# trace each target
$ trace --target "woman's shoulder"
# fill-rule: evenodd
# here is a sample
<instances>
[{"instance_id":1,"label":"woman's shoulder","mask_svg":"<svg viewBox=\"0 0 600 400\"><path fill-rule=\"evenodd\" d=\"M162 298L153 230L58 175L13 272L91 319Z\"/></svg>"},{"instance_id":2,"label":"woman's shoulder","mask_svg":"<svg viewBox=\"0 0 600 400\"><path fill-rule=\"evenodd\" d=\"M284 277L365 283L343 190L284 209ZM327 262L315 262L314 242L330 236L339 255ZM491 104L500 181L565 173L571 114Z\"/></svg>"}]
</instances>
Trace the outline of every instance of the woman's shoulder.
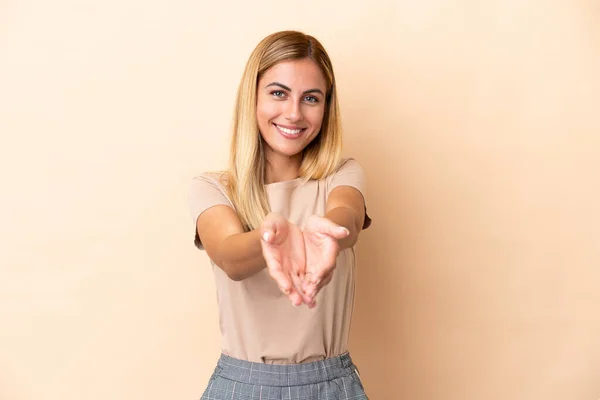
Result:
<instances>
[{"instance_id":1,"label":"woman's shoulder","mask_svg":"<svg viewBox=\"0 0 600 400\"><path fill-rule=\"evenodd\" d=\"M227 171L206 171L192 177L190 184L190 196L194 197L209 197L214 196L223 197L229 199L227 187L228 186Z\"/></svg>"},{"instance_id":2,"label":"woman's shoulder","mask_svg":"<svg viewBox=\"0 0 600 400\"><path fill-rule=\"evenodd\" d=\"M351 156L347 156L340 159L338 164L334 170L327 178L332 180L337 174L352 171L357 171L362 172L363 170L362 166L357 160L357 159Z\"/></svg>"},{"instance_id":3,"label":"woman's shoulder","mask_svg":"<svg viewBox=\"0 0 600 400\"><path fill-rule=\"evenodd\" d=\"M222 187L226 187L228 182L228 175L227 171L206 171L192 177L192 181L197 183L200 182L210 183Z\"/></svg>"},{"instance_id":4,"label":"woman's shoulder","mask_svg":"<svg viewBox=\"0 0 600 400\"><path fill-rule=\"evenodd\" d=\"M364 191L365 183L365 175L362 165L353 157L344 157L339 163L335 171L326 178L326 184L329 191L338 186L354 186L362 192Z\"/></svg>"}]
</instances>

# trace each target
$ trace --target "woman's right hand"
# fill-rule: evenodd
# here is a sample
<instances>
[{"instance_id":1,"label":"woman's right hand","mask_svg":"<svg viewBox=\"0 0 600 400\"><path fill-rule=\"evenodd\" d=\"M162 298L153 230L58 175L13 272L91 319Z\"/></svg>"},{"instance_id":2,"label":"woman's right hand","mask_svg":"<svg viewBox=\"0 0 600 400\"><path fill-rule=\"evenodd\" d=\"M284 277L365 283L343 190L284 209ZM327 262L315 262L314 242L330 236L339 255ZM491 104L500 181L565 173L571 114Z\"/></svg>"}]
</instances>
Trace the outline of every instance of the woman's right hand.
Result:
<instances>
[{"instance_id":1,"label":"woman's right hand","mask_svg":"<svg viewBox=\"0 0 600 400\"><path fill-rule=\"evenodd\" d=\"M314 307L313 300L304 294L302 286L306 270L306 259L304 239L301 229L277 213L270 213L261 226L261 239L262 251L270 275L276 282L282 292L286 294L295 306L300 306L303 302L308 304L310 308Z\"/></svg>"}]
</instances>

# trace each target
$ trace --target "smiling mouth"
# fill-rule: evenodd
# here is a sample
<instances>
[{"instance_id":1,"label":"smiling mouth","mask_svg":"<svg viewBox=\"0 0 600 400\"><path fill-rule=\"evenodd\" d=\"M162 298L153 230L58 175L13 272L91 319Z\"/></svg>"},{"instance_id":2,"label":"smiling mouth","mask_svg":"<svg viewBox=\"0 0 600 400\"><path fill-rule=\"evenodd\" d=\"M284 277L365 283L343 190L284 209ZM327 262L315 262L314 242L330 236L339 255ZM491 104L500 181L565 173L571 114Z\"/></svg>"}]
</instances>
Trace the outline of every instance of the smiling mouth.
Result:
<instances>
[{"instance_id":1,"label":"smiling mouth","mask_svg":"<svg viewBox=\"0 0 600 400\"><path fill-rule=\"evenodd\" d=\"M274 123L273 125L286 137L290 137L292 138L300 136L306 129L307 128L298 128L292 129L284 127Z\"/></svg>"}]
</instances>

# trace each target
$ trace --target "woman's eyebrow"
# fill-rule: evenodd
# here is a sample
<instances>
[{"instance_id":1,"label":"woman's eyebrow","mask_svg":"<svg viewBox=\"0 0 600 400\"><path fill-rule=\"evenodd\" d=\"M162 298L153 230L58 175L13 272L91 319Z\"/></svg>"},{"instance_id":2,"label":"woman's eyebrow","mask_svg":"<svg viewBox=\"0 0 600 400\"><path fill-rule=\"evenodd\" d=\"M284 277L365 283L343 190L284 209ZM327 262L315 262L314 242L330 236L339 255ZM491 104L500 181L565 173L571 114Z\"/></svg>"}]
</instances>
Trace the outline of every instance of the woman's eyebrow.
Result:
<instances>
[{"instance_id":1,"label":"woman's eyebrow","mask_svg":"<svg viewBox=\"0 0 600 400\"><path fill-rule=\"evenodd\" d=\"M278 86L286 90L291 92L292 91L289 87L278 82L273 82L265 86L265 88L267 87L274 86ZM324 96L324 94L321 89L315 88L314 89L310 89L303 92L303 94L314 93L319 93Z\"/></svg>"},{"instance_id":2,"label":"woman's eyebrow","mask_svg":"<svg viewBox=\"0 0 600 400\"><path fill-rule=\"evenodd\" d=\"M320 93L323 97L324 95L324 94L320 89L316 88L308 90L307 90L303 92L303 94L314 93Z\"/></svg>"}]
</instances>

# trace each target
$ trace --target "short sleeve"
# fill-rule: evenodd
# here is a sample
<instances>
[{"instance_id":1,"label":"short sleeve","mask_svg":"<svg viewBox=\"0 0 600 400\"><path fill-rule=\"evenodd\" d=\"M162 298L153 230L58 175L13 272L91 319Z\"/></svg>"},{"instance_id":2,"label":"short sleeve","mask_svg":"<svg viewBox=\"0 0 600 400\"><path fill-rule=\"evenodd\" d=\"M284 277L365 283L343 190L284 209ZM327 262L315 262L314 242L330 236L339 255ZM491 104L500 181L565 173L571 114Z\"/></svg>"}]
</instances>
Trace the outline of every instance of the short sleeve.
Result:
<instances>
[{"instance_id":1,"label":"short sleeve","mask_svg":"<svg viewBox=\"0 0 600 400\"><path fill-rule=\"evenodd\" d=\"M365 203L365 218L363 226L363 229L367 229L371 224L372 220L367 212L366 180L364 171L361 165L354 158L348 158L343 161L342 164L332 176L327 189L327 198L333 189L339 186L348 186L353 187L359 191L362 195Z\"/></svg>"},{"instance_id":2,"label":"short sleeve","mask_svg":"<svg viewBox=\"0 0 600 400\"><path fill-rule=\"evenodd\" d=\"M207 173L193 178L190 185L188 196L188 202L190 214L194 224L194 243L198 249L204 249L197 232L196 224L198 219L203 212L214 206L221 205L226 205L233 208L232 203L227 196L225 187L219 181L219 174L211 174Z\"/></svg>"}]
</instances>

